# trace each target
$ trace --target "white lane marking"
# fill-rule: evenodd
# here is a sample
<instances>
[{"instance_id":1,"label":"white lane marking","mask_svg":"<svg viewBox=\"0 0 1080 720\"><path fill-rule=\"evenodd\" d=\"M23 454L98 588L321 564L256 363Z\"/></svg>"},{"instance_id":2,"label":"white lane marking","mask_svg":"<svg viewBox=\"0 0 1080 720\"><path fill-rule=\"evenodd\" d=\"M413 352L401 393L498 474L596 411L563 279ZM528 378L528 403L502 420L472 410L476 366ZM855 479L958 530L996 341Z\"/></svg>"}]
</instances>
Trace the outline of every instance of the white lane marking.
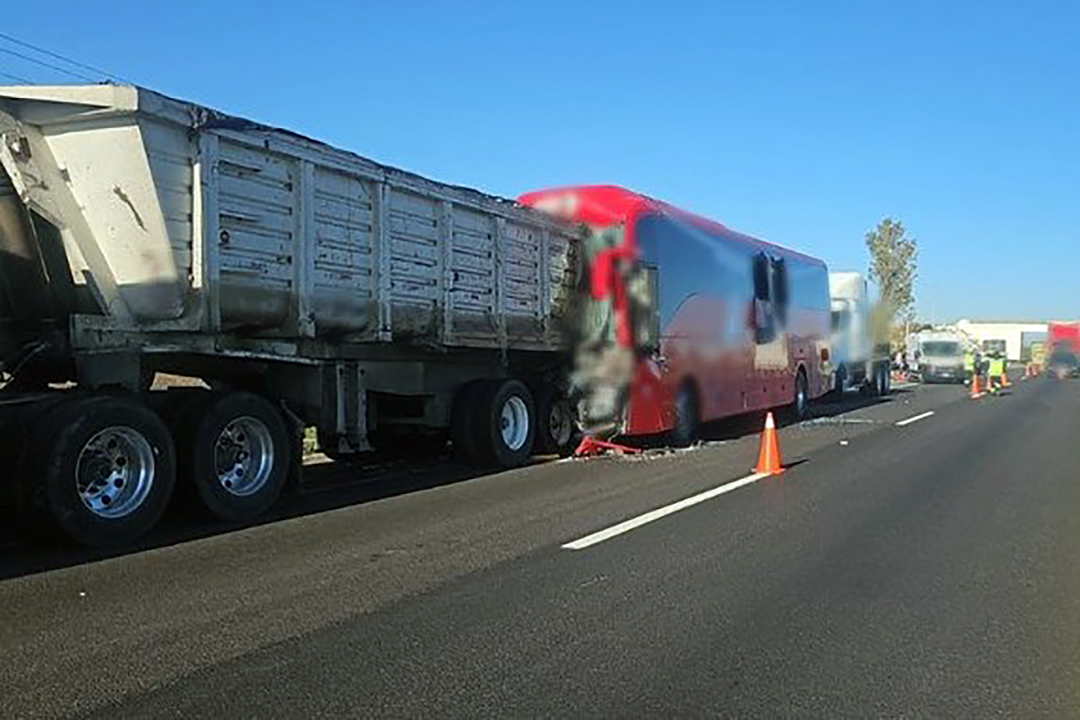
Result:
<instances>
[{"instance_id":1,"label":"white lane marking","mask_svg":"<svg viewBox=\"0 0 1080 720\"><path fill-rule=\"evenodd\" d=\"M899 390L913 387L917 387L920 383L912 382L901 382L897 383L892 383L890 388Z\"/></svg>"},{"instance_id":2,"label":"white lane marking","mask_svg":"<svg viewBox=\"0 0 1080 720\"><path fill-rule=\"evenodd\" d=\"M581 550L637 528L692 506L732 491L755 482L770 475L766 473L755 473L741 479L733 481L674 503L649 512L579 539L562 545L562 549L575 550Z\"/></svg>"},{"instance_id":3,"label":"white lane marking","mask_svg":"<svg viewBox=\"0 0 1080 720\"><path fill-rule=\"evenodd\" d=\"M911 424L934 415L936 412L931 410L895 423L896 426L901 427Z\"/></svg>"}]
</instances>

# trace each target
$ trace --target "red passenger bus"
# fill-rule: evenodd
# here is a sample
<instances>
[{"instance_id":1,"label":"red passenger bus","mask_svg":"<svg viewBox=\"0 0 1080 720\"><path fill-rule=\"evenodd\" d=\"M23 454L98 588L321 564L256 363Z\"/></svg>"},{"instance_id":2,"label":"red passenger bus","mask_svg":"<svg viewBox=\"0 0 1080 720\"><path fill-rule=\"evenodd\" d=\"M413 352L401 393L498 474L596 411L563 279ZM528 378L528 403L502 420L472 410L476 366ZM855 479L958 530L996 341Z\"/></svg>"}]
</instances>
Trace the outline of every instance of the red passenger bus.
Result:
<instances>
[{"instance_id":1,"label":"red passenger bus","mask_svg":"<svg viewBox=\"0 0 1080 720\"><path fill-rule=\"evenodd\" d=\"M640 194L616 186L583 186L536 191L521 196L520 202L590 227L583 258L587 269L580 292L578 340L579 358L575 375L579 412L584 430L591 435L648 435L669 432L679 445L693 441L700 423L751 411L788 406L800 417L806 417L810 401L827 393L833 385L829 359L830 303L827 267L822 261L733 231L720 224Z\"/></svg>"}]
</instances>

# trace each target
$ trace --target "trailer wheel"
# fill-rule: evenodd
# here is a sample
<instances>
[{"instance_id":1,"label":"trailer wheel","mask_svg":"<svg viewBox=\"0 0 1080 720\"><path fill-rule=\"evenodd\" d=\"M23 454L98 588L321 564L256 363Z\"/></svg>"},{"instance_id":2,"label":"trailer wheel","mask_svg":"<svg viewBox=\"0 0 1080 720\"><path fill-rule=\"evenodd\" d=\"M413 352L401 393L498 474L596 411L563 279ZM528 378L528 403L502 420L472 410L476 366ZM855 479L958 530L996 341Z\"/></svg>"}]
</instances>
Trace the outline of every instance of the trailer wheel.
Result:
<instances>
[{"instance_id":1,"label":"trailer wheel","mask_svg":"<svg viewBox=\"0 0 1080 720\"><path fill-rule=\"evenodd\" d=\"M675 407L675 424L671 431L672 444L677 447L688 447L697 439L700 425L700 410L698 396L696 389L692 382L686 382L681 387L676 398Z\"/></svg>"},{"instance_id":2,"label":"trailer wheel","mask_svg":"<svg viewBox=\"0 0 1080 720\"><path fill-rule=\"evenodd\" d=\"M478 416L477 410L484 381L471 381L460 387L455 394L451 411L451 440L453 453L460 460L467 462L474 462L478 460L475 420Z\"/></svg>"},{"instance_id":3,"label":"trailer wheel","mask_svg":"<svg viewBox=\"0 0 1080 720\"><path fill-rule=\"evenodd\" d=\"M539 394L536 404L538 424L536 434L536 446L542 452L567 456L573 451L576 432L573 410L569 401L563 394L553 387L547 387Z\"/></svg>"},{"instance_id":4,"label":"trailer wheel","mask_svg":"<svg viewBox=\"0 0 1080 720\"><path fill-rule=\"evenodd\" d=\"M66 401L40 419L33 429L25 477L29 509L54 530L83 545L98 546L132 541L149 531L161 517L172 493L175 481L175 450L167 428L158 416L138 403L125 399L98 396Z\"/></svg>"},{"instance_id":5,"label":"trailer wheel","mask_svg":"<svg viewBox=\"0 0 1080 720\"><path fill-rule=\"evenodd\" d=\"M226 521L250 520L268 510L280 496L289 472L291 448L285 423L277 409L262 397L246 392L236 392L223 395L213 395L206 401L190 409L181 428L180 465L184 490L215 518Z\"/></svg>"},{"instance_id":6,"label":"trailer wheel","mask_svg":"<svg viewBox=\"0 0 1080 720\"><path fill-rule=\"evenodd\" d=\"M888 372L883 364L878 363L873 365L869 376L865 379L862 390L862 393L865 398L872 398L880 395L881 383L881 372Z\"/></svg>"},{"instance_id":7,"label":"trailer wheel","mask_svg":"<svg viewBox=\"0 0 1080 720\"><path fill-rule=\"evenodd\" d=\"M473 417L475 424L474 440L477 457L482 463L502 467L513 467L525 464L531 455L536 434L537 419L534 403L527 387L517 380L493 380L484 382L479 388L474 404Z\"/></svg>"}]
</instances>

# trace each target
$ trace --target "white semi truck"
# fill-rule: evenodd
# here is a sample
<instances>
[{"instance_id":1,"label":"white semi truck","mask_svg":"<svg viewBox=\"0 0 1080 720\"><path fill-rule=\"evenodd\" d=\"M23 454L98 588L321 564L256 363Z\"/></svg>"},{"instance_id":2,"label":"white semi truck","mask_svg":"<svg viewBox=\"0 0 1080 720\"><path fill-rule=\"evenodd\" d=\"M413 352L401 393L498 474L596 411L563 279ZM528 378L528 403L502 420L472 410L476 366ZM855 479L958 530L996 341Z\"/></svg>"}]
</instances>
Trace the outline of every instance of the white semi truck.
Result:
<instances>
[{"instance_id":1,"label":"white semi truck","mask_svg":"<svg viewBox=\"0 0 1080 720\"><path fill-rule=\"evenodd\" d=\"M562 328L576 292L578 229L508 200L425 179L300 136L131 86L0 87L0 489L21 518L90 545L132 539L155 525L175 488L218 519L244 520L267 510L300 467L300 432L315 426L326 454L340 460L397 438L452 437L453 447L470 460L502 466L522 464L536 448L562 451L571 440L572 412L564 396L567 356ZM150 391L156 372L197 378L212 389Z\"/></svg>"},{"instance_id":2,"label":"white semi truck","mask_svg":"<svg viewBox=\"0 0 1080 720\"><path fill-rule=\"evenodd\" d=\"M889 346L884 332L878 329L873 305L870 300L867 281L860 272L832 272L829 277L832 318L831 359L834 370L834 389L838 395L849 389L857 389L868 395L887 395L891 388Z\"/></svg>"}]
</instances>

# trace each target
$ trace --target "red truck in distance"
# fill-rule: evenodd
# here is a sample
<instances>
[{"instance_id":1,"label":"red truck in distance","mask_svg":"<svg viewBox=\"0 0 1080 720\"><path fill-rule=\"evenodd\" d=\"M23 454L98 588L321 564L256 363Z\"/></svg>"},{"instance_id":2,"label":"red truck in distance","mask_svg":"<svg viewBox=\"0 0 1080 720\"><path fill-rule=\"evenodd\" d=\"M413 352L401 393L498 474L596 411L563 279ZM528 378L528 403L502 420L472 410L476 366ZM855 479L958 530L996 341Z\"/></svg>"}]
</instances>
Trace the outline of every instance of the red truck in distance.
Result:
<instances>
[{"instance_id":1,"label":"red truck in distance","mask_svg":"<svg viewBox=\"0 0 1080 720\"><path fill-rule=\"evenodd\" d=\"M1046 371L1049 376L1061 378L1080 376L1080 323L1069 323L1053 322L1048 324L1047 337L1047 350Z\"/></svg>"}]
</instances>

